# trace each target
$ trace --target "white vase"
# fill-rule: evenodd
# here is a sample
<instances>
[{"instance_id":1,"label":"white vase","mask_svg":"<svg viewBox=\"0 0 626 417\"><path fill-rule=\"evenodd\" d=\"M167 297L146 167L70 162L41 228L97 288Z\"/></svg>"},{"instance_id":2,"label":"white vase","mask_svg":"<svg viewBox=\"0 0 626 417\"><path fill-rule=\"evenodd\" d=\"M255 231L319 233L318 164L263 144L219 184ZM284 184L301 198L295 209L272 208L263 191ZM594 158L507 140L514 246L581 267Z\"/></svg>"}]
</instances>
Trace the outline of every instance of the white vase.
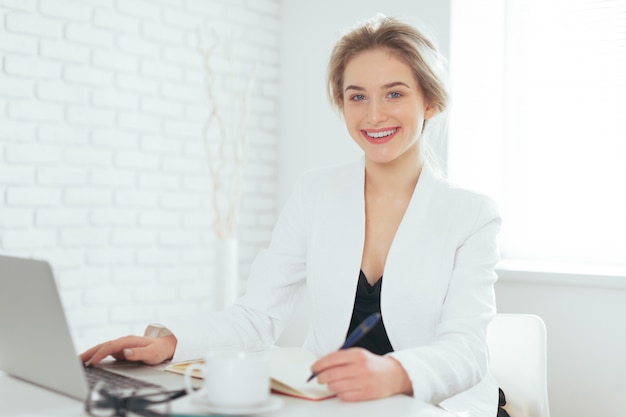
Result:
<instances>
[{"instance_id":1,"label":"white vase","mask_svg":"<svg viewBox=\"0 0 626 417\"><path fill-rule=\"evenodd\" d=\"M222 310L232 305L238 296L238 283L239 279L238 266L239 261L238 254L238 242L236 238L225 238L216 240L216 259L215 280L216 278L215 305L218 310Z\"/></svg>"}]
</instances>

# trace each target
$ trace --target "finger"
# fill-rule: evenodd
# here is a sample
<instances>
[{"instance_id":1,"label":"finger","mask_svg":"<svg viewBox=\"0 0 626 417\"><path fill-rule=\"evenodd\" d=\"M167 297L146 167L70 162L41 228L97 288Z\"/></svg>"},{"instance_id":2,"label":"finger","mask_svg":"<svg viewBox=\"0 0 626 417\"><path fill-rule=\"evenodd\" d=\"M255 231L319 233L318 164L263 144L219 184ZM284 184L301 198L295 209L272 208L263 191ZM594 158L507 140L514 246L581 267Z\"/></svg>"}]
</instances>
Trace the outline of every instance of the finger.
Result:
<instances>
[{"instance_id":1,"label":"finger","mask_svg":"<svg viewBox=\"0 0 626 417\"><path fill-rule=\"evenodd\" d=\"M177 340L174 335L152 338L142 338L142 342L148 341L148 343L144 343L137 347L133 348L126 348L121 352L123 355L125 360L136 361L140 361L149 364L157 364L172 358L176 348Z\"/></svg>"},{"instance_id":2,"label":"finger","mask_svg":"<svg viewBox=\"0 0 626 417\"><path fill-rule=\"evenodd\" d=\"M385 395L376 388L380 385L380 381L363 375L355 366L341 367L341 375L330 376L331 380L327 382L328 388L336 394L338 398L344 401L359 401L377 398Z\"/></svg>"},{"instance_id":3,"label":"finger","mask_svg":"<svg viewBox=\"0 0 626 417\"><path fill-rule=\"evenodd\" d=\"M94 366L100 363L105 357L109 355L109 353L106 353L106 347L102 344L89 358L85 358L83 361L84 366Z\"/></svg>"},{"instance_id":4,"label":"finger","mask_svg":"<svg viewBox=\"0 0 626 417\"><path fill-rule=\"evenodd\" d=\"M95 346L90 348L84 352L80 354L80 358L81 362L85 363L85 362L89 361L96 351L100 349L101 345L101 344Z\"/></svg>"},{"instance_id":5,"label":"finger","mask_svg":"<svg viewBox=\"0 0 626 417\"><path fill-rule=\"evenodd\" d=\"M124 349L122 353L125 360L132 361L140 361L149 365L153 365L161 363L164 359L157 348L156 344L151 344L145 347L128 348Z\"/></svg>"},{"instance_id":6,"label":"finger","mask_svg":"<svg viewBox=\"0 0 626 417\"><path fill-rule=\"evenodd\" d=\"M360 348L352 348L350 349L340 350L329 354L321 358L313 364L312 369L315 372L319 374L333 367L344 366L348 365L352 363L363 361L365 350Z\"/></svg>"},{"instance_id":7,"label":"finger","mask_svg":"<svg viewBox=\"0 0 626 417\"><path fill-rule=\"evenodd\" d=\"M149 343L151 339L137 336L127 336L109 341L96 346L90 349L82 355L83 361L87 366L93 366L98 364L105 358L110 355L119 360L125 360L124 349L139 347Z\"/></svg>"},{"instance_id":8,"label":"finger","mask_svg":"<svg viewBox=\"0 0 626 417\"><path fill-rule=\"evenodd\" d=\"M110 347L109 342L105 342L94 347L90 349L86 352L81 355L81 360L85 366L94 366L101 362L104 358L110 354L114 356L114 352L110 352Z\"/></svg>"},{"instance_id":9,"label":"finger","mask_svg":"<svg viewBox=\"0 0 626 417\"><path fill-rule=\"evenodd\" d=\"M326 384L330 385L339 381L354 378L355 370L355 364L351 362L337 362L333 365L324 367L317 372L317 381L322 384Z\"/></svg>"},{"instance_id":10,"label":"finger","mask_svg":"<svg viewBox=\"0 0 626 417\"><path fill-rule=\"evenodd\" d=\"M319 373L323 372L324 370L335 366L339 366L347 362L344 355L342 351L333 352L324 356L316 361L311 368L312 371Z\"/></svg>"},{"instance_id":11,"label":"finger","mask_svg":"<svg viewBox=\"0 0 626 417\"><path fill-rule=\"evenodd\" d=\"M375 398L368 393L367 388L367 384L363 385L363 381L359 378L347 376L331 380L327 384L328 388L335 393L340 400L345 401L358 401Z\"/></svg>"}]
</instances>

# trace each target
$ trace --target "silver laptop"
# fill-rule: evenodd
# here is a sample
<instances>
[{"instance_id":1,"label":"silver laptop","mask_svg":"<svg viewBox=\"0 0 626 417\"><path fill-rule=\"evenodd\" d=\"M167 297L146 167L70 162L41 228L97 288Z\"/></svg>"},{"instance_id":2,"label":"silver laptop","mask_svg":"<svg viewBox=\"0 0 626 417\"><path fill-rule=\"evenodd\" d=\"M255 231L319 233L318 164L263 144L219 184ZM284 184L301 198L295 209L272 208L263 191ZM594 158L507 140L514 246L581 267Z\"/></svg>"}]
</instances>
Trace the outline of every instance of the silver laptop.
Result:
<instances>
[{"instance_id":1,"label":"silver laptop","mask_svg":"<svg viewBox=\"0 0 626 417\"><path fill-rule=\"evenodd\" d=\"M50 265L45 261L4 256L0 255L0 370L24 380L81 400L86 398L89 388L84 368L76 352ZM136 380L149 382L169 389L182 388L182 379L177 375L162 371L161 367L154 367L126 362L115 362L101 367L107 370L130 377Z\"/></svg>"}]
</instances>

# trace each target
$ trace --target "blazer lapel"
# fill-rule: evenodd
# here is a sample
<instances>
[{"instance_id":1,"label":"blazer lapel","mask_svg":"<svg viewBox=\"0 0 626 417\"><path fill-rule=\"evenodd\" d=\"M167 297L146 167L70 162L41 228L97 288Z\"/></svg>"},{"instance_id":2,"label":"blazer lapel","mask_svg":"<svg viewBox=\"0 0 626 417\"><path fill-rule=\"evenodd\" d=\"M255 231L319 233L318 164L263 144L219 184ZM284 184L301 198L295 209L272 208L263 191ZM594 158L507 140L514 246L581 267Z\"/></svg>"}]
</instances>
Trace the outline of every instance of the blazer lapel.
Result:
<instances>
[{"instance_id":1,"label":"blazer lapel","mask_svg":"<svg viewBox=\"0 0 626 417\"><path fill-rule=\"evenodd\" d=\"M415 328L415 322L432 311L430 307L435 300L431 300L433 294L438 293L431 290L432 286L439 285L433 279L432 264L439 262L433 258L433 251L429 249L434 238L429 231L432 222L431 209L432 199L436 184L435 174L429 164L425 164L415 190L389 250L385 267L383 285L381 295L381 309L390 341L394 349L400 348L406 338L414 340L411 336L407 335L407 329Z\"/></svg>"},{"instance_id":2,"label":"blazer lapel","mask_svg":"<svg viewBox=\"0 0 626 417\"><path fill-rule=\"evenodd\" d=\"M328 185L325 195L318 204L309 247L310 258L307 264L312 309L315 309L313 327L322 326L314 330L314 334L324 335L324 340L316 340L320 350L325 352L337 349L344 342L351 318L361 262L364 241L365 221L364 186L364 159L359 162L343 167Z\"/></svg>"}]
</instances>

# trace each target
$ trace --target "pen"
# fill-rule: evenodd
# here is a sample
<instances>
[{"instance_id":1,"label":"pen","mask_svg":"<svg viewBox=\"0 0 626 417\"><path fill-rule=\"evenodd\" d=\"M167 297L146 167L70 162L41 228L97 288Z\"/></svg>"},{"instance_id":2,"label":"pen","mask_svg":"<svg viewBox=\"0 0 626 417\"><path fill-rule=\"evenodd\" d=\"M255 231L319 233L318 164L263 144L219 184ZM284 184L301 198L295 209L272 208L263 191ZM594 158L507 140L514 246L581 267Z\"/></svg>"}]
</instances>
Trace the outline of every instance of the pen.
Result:
<instances>
[{"instance_id":1,"label":"pen","mask_svg":"<svg viewBox=\"0 0 626 417\"><path fill-rule=\"evenodd\" d=\"M371 330L374 328L381 318L381 314L377 312L372 314L365 319L353 332L349 334L344 343L338 350L343 350L351 347ZM310 381L317 376L317 373L313 372L306 382Z\"/></svg>"}]
</instances>

